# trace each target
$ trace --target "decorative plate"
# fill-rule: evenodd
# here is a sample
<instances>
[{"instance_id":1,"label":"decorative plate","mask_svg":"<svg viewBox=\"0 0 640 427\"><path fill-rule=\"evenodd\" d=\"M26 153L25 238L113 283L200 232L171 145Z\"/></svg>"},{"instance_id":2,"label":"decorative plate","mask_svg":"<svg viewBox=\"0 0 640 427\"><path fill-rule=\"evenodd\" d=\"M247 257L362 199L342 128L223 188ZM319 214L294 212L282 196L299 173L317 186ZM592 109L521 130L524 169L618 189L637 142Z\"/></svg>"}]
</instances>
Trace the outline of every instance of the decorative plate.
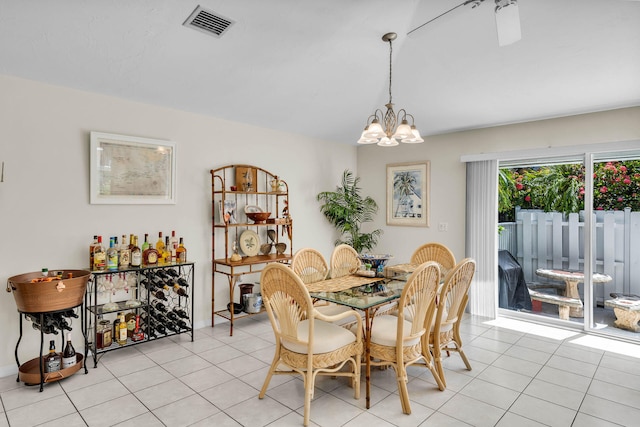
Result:
<instances>
[{"instance_id":1,"label":"decorative plate","mask_svg":"<svg viewBox=\"0 0 640 427\"><path fill-rule=\"evenodd\" d=\"M255 205L247 205L246 207L245 205L244 212L247 213L254 213L263 212L263 211L259 206Z\"/></svg>"},{"instance_id":2,"label":"decorative plate","mask_svg":"<svg viewBox=\"0 0 640 427\"><path fill-rule=\"evenodd\" d=\"M251 230L246 230L239 236L239 246L243 253L247 256L254 256L258 254L260 247L260 242L259 237L257 233Z\"/></svg>"}]
</instances>

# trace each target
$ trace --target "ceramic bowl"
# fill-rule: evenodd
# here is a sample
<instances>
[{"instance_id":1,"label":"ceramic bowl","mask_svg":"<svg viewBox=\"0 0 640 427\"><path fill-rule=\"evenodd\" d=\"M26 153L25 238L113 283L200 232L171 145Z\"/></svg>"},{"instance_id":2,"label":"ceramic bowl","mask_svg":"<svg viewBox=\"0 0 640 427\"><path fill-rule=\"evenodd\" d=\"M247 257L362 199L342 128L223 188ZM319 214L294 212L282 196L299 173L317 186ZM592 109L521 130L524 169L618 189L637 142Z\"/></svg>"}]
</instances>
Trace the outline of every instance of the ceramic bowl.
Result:
<instances>
[{"instance_id":1,"label":"ceramic bowl","mask_svg":"<svg viewBox=\"0 0 640 427\"><path fill-rule=\"evenodd\" d=\"M370 264L372 270L377 271L380 266L385 266L389 259L393 258L393 256L386 254L360 254L359 257L363 264Z\"/></svg>"},{"instance_id":2,"label":"ceramic bowl","mask_svg":"<svg viewBox=\"0 0 640 427\"><path fill-rule=\"evenodd\" d=\"M270 217L271 213L269 212L247 212L246 214L249 219L250 219L256 223L263 223Z\"/></svg>"}]
</instances>

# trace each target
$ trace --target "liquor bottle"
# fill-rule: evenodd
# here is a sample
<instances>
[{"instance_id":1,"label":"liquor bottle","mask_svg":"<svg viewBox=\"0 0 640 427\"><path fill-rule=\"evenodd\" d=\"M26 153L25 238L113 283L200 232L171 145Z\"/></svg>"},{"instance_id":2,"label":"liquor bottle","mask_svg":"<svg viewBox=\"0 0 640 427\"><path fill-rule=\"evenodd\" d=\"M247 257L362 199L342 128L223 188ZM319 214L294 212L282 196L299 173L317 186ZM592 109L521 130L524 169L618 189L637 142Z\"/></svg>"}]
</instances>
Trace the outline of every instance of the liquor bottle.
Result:
<instances>
[{"instance_id":1,"label":"liquor bottle","mask_svg":"<svg viewBox=\"0 0 640 427\"><path fill-rule=\"evenodd\" d=\"M126 243L126 235L122 235L122 243L119 249L119 268L125 269L129 267L131 260L131 252L128 245Z\"/></svg>"},{"instance_id":2,"label":"liquor bottle","mask_svg":"<svg viewBox=\"0 0 640 427\"><path fill-rule=\"evenodd\" d=\"M97 236L97 244L94 248L93 256L94 262L93 266L93 270L102 271L106 269L106 252L104 247L102 244L102 236Z\"/></svg>"},{"instance_id":3,"label":"liquor bottle","mask_svg":"<svg viewBox=\"0 0 640 427\"><path fill-rule=\"evenodd\" d=\"M165 245L162 256L163 260L163 264L170 264L172 263L172 259L170 249L170 243L169 236L165 236Z\"/></svg>"},{"instance_id":4,"label":"liquor bottle","mask_svg":"<svg viewBox=\"0 0 640 427\"><path fill-rule=\"evenodd\" d=\"M130 234L129 239L129 249L130 251L133 250L134 244L134 234Z\"/></svg>"},{"instance_id":5,"label":"liquor bottle","mask_svg":"<svg viewBox=\"0 0 640 427\"><path fill-rule=\"evenodd\" d=\"M107 250L106 256L107 270L118 270L118 252L116 248L116 242L117 238L111 236L109 247Z\"/></svg>"},{"instance_id":6,"label":"liquor bottle","mask_svg":"<svg viewBox=\"0 0 640 427\"><path fill-rule=\"evenodd\" d=\"M55 340L50 340L50 344L49 353L44 359L44 372L49 373L59 371L61 368L61 356L55 350Z\"/></svg>"},{"instance_id":7,"label":"liquor bottle","mask_svg":"<svg viewBox=\"0 0 640 427\"><path fill-rule=\"evenodd\" d=\"M159 257L158 252L153 246L149 245L148 245L147 249L143 250L142 256L143 260L142 259L143 265L150 266L157 265L158 263L158 259Z\"/></svg>"},{"instance_id":8,"label":"liquor bottle","mask_svg":"<svg viewBox=\"0 0 640 427\"><path fill-rule=\"evenodd\" d=\"M115 319L114 318L113 325L112 340L116 342L118 341L119 334L119 330L120 318L122 313L118 312Z\"/></svg>"},{"instance_id":9,"label":"liquor bottle","mask_svg":"<svg viewBox=\"0 0 640 427\"><path fill-rule=\"evenodd\" d=\"M56 351L55 344L55 340L50 340L49 352L44 359L44 372L54 372L59 371L62 367L62 359L60 354Z\"/></svg>"},{"instance_id":10,"label":"liquor bottle","mask_svg":"<svg viewBox=\"0 0 640 427\"><path fill-rule=\"evenodd\" d=\"M125 314L121 313L119 325L118 326L119 330L118 337L117 341L119 345L124 346L127 342L127 323L125 319Z\"/></svg>"},{"instance_id":11,"label":"liquor bottle","mask_svg":"<svg viewBox=\"0 0 640 427\"><path fill-rule=\"evenodd\" d=\"M145 233L144 241L142 245L141 244L141 249L143 252L150 246L148 240L148 233Z\"/></svg>"},{"instance_id":12,"label":"liquor bottle","mask_svg":"<svg viewBox=\"0 0 640 427\"><path fill-rule=\"evenodd\" d=\"M98 236L94 234L93 238L93 242L90 244L89 249L90 261L89 268L93 270L94 264L94 250L98 243Z\"/></svg>"},{"instance_id":13,"label":"liquor bottle","mask_svg":"<svg viewBox=\"0 0 640 427\"><path fill-rule=\"evenodd\" d=\"M178 248L176 250L177 262L178 262L182 263L187 262L187 251L183 243L183 239L184 238L180 237L179 244Z\"/></svg>"},{"instance_id":14,"label":"liquor bottle","mask_svg":"<svg viewBox=\"0 0 640 427\"><path fill-rule=\"evenodd\" d=\"M140 315L136 315L135 320L135 327L134 329L131 337L132 341L136 341L135 342L144 340L144 333L141 327L140 328L140 324L141 318L140 320Z\"/></svg>"},{"instance_id":15,"label":"liquor bottle","mask_svg":"<svg viewBox=\"0 0 640 427\"><path fill-rule=\"evenodd\" d=\"M179 245L179 241L176 237L175 232L175 230L172 230L171 235L169 242L170 251L171 255L171 262L176 264L177 260L177 249Z\"/></svg>"},{"instance_id":16,"label":"liquor bottle","mask_svg":"<svg viewBox=\"0 0 640 427\"><path fill-rule=\"evenodd\" d=\"M135 235L133 243L133 247L131 250L131 261L130 263L132 267L140 267L142 263L142 252L139 246L138 245L138 237L136 236Z\"/></svg>"},{"instance_id":17,"label":"liquor bottle","mask_svg":"<svg viewBox=\"0 0 640 427\"><path fill-rule=\"evenodd\" d=\"M62 358L62 370L73 366L77 363L76 352L72 344L71 339L71 333L67 333L67 341L63 351Z\"/></svg>"},{"instance_id":18,"label":"liquor bottle","mask_svg":"<svg viewBox=\"0 0 640 427\"><path fill-rule=\"evenodd\" d=\"M157 250L160 255L159 256L164 253L165 246L165 242L163 238L162 232L160 230L158 239L155 245L156 250Z\"/></svg>"},{"instance_id":19,"label":"liquor bottle","mask_svg":"<svg viewBox=\"0 0 640 427\"><path fill-rule=\"evenodd\" d=\"M136 325L136 314L132 312L130 312L125 315L126 326L127 328L127 337L132 338Z\"/></svg>"}]
</instances>

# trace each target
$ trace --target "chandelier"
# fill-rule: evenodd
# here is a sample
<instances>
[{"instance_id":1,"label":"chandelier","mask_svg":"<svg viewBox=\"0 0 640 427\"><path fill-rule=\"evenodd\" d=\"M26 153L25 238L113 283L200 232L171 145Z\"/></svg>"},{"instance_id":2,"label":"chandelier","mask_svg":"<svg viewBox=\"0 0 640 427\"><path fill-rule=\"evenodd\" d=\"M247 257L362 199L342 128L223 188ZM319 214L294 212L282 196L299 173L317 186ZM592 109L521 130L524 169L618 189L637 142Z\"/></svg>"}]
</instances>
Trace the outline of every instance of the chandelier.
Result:
<instances>
[{"instance_id":1,"label":"chandelier","mask_svg":"<svg viewBox=\"0 0 640 427\"><path fill-rule=\"evenodd\" d=\"M405 143L420 143L424 142L414 124L414 117L401 108L396 115L393 109L392 96L392 41L397 38L397 33L388 33L382 36L382 40L389 43L389 101L385 106L387 111L383 114L382 109L377 109L367 120L367 124L364 129L360 138L357 144L375 144L385 147L390 147L399 145L399 141ZM409 124L409 118L412 124Z\"/></svg>"}]
</instances>

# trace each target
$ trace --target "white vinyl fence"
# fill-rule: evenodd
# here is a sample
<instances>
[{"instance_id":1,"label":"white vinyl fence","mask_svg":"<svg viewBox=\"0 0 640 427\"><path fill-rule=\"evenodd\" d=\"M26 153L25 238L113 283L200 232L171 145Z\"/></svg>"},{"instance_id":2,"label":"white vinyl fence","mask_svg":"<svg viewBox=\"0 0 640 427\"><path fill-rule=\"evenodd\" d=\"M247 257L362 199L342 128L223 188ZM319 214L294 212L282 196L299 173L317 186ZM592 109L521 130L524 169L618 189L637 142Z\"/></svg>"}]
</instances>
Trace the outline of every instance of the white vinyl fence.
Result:
<instances>
[{"instance_id":1,"label":"white vinyl fence","mask_svg":"<svg viewBox=\"0 0 640 427\"><path fill-rule=\"evenodd\" d=\"M504 228L499 237L499 249L507 249L520 261L527 283L545 281L534 274L537 268L548 268L578 270L584 269L584 212L566 215L556 212L545 212L533 210L517 210L515 223L500 223ZM628 208L623 211L595 211L595 272L606 273L614 279L607 284L594 284L594 298L599 302L609 298L611 292L640 295L640 212L633 212Z\"/></svg>"}]
</instances>

